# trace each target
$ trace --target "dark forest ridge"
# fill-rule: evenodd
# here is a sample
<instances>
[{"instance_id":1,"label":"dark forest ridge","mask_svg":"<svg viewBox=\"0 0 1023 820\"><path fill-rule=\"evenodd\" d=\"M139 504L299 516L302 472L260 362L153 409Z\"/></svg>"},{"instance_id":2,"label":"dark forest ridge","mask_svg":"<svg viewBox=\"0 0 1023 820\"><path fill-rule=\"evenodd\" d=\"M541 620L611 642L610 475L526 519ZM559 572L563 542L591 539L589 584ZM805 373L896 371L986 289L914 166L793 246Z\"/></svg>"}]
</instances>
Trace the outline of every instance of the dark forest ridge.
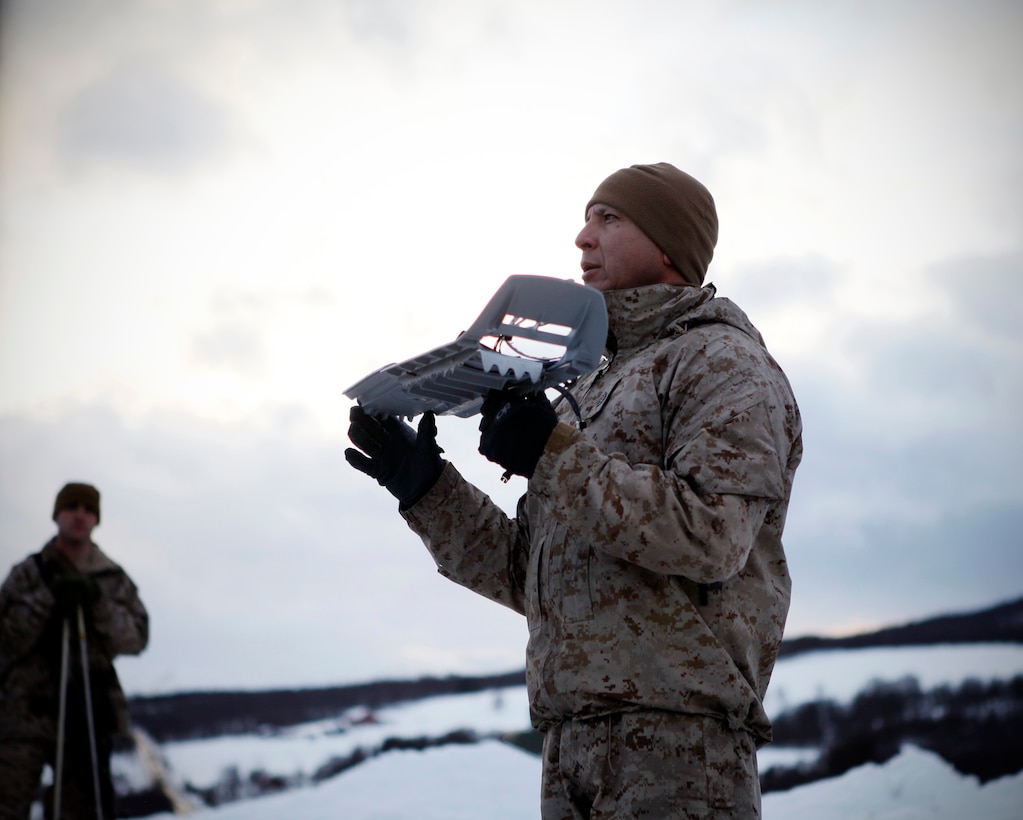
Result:
<instances>
[{"instance_id":1,"label":"dark forest ridge","mask_svg":"<svg viewBox=\"0 0 1023 820\"><path fill-rule=\"evenodd\" d=\"M306 722L336 717L346 710L359 706L373 709L434 696L470 693L525 684L524 670L470 677L426 677L415 680L389 680L322 688L240 691L195 692L153 696L138 696L130 699L133 720L160 742L259 731L269 731ZM965 643L1023 643L1023 598L987 609L963 614L943 615L903 625L843 638L806 637L783 641L780 657L784 658L813 651Z\"/></svg>"},{"instance_id":2,"label":"dark forest ridge","mask_svg":"<svg viewBox=\"0 0 1023 820\"><path fill-rule=\"evenodd\" d=\"M830 638L811 636L784 640L778 657L784 658L812 651L842 649L918 646L941 644L982 643L1023 643L1023 598L982 610L960 614L941 615L903 625L883 628L877 631L839 638Z\"/></svg>"}]
</instances>

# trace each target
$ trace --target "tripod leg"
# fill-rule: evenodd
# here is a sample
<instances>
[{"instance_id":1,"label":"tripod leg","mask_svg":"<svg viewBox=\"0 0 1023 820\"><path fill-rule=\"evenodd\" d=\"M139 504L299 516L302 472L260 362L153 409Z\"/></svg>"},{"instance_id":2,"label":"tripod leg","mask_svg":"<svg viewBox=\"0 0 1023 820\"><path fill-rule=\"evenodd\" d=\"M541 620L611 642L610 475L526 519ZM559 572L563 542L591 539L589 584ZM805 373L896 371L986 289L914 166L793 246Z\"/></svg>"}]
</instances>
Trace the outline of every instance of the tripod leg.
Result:
<instances>
[{"instance_id":1,"label":"tripod leg","mask_svg":"<svg viewBox=\"0 0 1023 820\"><path fill-rule=\"evenodd\" d=\"M61 809L63 772L64 764L67 696L70 653L70 621L66 616L63 622L61 657L61 669L56 747L56 758L54 771L53 806L53 820L59 820Z\"/></svg>"},{"instance_id":2,"label":"tripod leg","mask_svg":"<svg viewBox=\"0 0 1023 820\"><path fill-rule=\"evenodd\" d=\"M97 820L103 820L102 801L99 779L99 764L97 750L88 659L87 638L83 611L80 605L77 611L79 637L81 653L81 665L84 688L87 725L92 766L93 784L96 806L96 814Z\"/></svg>"}]
</instances>

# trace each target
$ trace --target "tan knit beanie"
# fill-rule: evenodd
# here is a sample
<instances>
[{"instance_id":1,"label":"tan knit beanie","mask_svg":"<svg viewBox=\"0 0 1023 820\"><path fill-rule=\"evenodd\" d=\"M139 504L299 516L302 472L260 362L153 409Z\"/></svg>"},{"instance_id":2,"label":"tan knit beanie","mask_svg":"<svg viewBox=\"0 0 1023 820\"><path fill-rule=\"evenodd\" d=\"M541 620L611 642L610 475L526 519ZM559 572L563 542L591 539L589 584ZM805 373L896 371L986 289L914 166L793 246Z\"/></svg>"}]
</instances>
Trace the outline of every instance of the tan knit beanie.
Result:
<instances>
[{"instance_id":1,"label":"tan knit beanie","mask_svg":"<svg viewBox=\"0 0 1023 820\"><path fill-rule=\"evenodd\" d=\"M52 520L56 520L59 512L64 509L73 508L81 504L89 511L96 515L98 524L100 516L100 493L94 486L82 483L67 483L59 492L55 500Z\"/></svg>"},{"instance_id":2,"label":"tan knit beanie","mask_svg":"<svg viewBox=\"0 0 1023 820\"><path fill-rule=\"evenodd\" d=\"M650 165L636 165L616 171L600 184L587 204L585 214L595 203L603 203L624 213L667 255L675 269L693 286L701 286L712 258L718 235L718 222L714 201L709 191L696 179L666 162Z\"/></svg>"}]
</instances>

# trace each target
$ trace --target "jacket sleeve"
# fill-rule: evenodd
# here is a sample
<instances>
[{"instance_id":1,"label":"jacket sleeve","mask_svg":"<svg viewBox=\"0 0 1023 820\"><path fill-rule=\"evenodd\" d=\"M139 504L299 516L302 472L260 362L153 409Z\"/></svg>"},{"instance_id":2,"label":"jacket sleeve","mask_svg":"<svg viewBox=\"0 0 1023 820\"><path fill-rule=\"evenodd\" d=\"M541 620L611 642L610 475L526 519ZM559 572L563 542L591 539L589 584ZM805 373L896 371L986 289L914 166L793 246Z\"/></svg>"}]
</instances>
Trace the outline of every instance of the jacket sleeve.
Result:
<instances>
[{"instance_id":1,"label":"jacket sleeve","mask_svg":"<svg viewBox=\"0 0 1023 820\"><path fill-rule=\"evenodd\" d=\"M766 499L729 494L700 493L671 471L652 465L631 465L622 458L604 455L584 434L560 423L534 475L537 493L546 498L549 513L579 536L612 555L658 573L684 576L699 583L712 583L730 578L742 570L770 504Z\"/></svg>"},{"instance_id":2,"label":"jacket sleeve","mask_svg":"<svg viewBox=\"0 0 1023 820\"><path fill-rule=\"evenodd\" d=\"M6 663L14 660L28 652L34 645L51 617L55 602L33 559L29 558L14 567L0 589L0 655Z\"/></svg>"},{"instance_id":3,"label":"jacket sleeve","mask_svg":"<svg viewBox=\"0 0 1023 820\"><path fill-rule=\"evenodd\" d=\"M786 499L790 483L786 470L794 432L786 420L795 403L786 399L786 385L754 358L716 372L704 367L695 379L691 367L665 371L655 397L634 392L620 400L628 405L620 417L630 419L651 406L646 424L658 441L657 450L631 459L622 452L606 452L595 438L561 422L554 430L529 487L543 500L545 510L578 536L611 555L662 574L681 575L701 584L725 581L742 570L770 509ZM627 427L619 435L629 436Z\"/></svg>"},{"instance_id":4,"label":"jacket sleeve","mask_svg":"<svg viewBox=\"0 0 1023 820\"><path fill-rule=\"evenodd\" d=\"M513 520L484 493L461 476L452 464L447 463L441 476L427 495L412 507L401 512L411 529L418 534L436 562L439 572L447 578L521 614L525 612L525 578L528 559L528 527L523 514Z\"/></svg>"},{"instance_id":5,"label":"jacket sleeve","mask_svg":"<svg viewBox=\"0 0 1023 820\"><path fill-rule=\"evenodd\" d=\"M149 630L148 614L138 594L136 586L122 569L109 573L102 573L96 578L102 593L90 610L91 622L106 655L110 658L123 654L136 655L142 652L148 644Z\"/></svg>"}]
</instances>

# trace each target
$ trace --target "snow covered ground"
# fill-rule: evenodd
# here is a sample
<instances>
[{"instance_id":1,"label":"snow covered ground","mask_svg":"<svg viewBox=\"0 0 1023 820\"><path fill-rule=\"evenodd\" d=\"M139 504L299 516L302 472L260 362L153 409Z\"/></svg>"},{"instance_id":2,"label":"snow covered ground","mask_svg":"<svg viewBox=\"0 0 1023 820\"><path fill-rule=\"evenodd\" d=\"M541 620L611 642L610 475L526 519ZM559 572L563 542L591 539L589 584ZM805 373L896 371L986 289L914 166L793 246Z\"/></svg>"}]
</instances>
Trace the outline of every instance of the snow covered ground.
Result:
<instances>
[{"instance_id":1,"label":"snow covered ground","mask_svg":"<svg viewBox=\"0 0 1023 820\"><path fill-rule=\"evenodd\" d=\"M387 818L493 818L497 820L538 817L539 759L495 739L471 746L447 746L421 751L389 751L326 781L279 794L198 811L193 817L221 820L260 820L285 817L301 820L342 817L371 820ZM231 766L244 778L256 770L305 780L332 757L345 757L359 748L373 750L389 738L436 737L457 729L471 729L482 735L521 731L529 727L524 686L480 693L439 697L378 711L368 723L364 713L349 713L334 720L300 726L279 734L239 736L165 745L161 748L175 781L208 788ZM1023 817L1023 774L980 786L975 779L961 776L934 754L907 747L884 767L865 766L836 778L764 797L764 818L814 818L818 820L866 818L1014 818ZM924 689L944 684L957 686L967 679L996 680L1023 674L1023 648L1001 644L822 652L781 661L777 667L767 702L772 713L820 697L846 702L870 682L914 676ZM760 769L814 757L816 750L766 747L761 753Z\"/></svg>"},{"instance_id":2,"label":"snow covered ground","mask_svg":"<svg viewBox=\"0 0 1023 820\"><path fill-rule=\"evenodd\" d=\"M993 781L981 786L975 778L961 776L938 756L913 747L905 747L899 755L883 766L867 765L854 769L839 777L814 783L783 793L772 793L764 796L764 820L913 820L927 818L931 820L1018 820L1023 814L1023 773Z\"/></svg>"},{"instance_id":3,"label":"snow covered ground","mask_svg":"<svg viewBox=\"0 0 1023 820\"><path fill-rule=\"evenodd\" d=\"M539 759L494 740L474 747L444 747L423 752L405 751L391 753L317 786L206 810L191 815L198 820L334 820L341 818L360 820L535 820L538 816ZM885 766L863 766L835 779L814 783L788 792L767 794L763 801L764 820L963 820L1019 820L1023 803L1023 773L980 786L975 779L962 777L937 756L909 747ZM154 816L171 820L172 814Z\"/></svg>"}]
</instances>

